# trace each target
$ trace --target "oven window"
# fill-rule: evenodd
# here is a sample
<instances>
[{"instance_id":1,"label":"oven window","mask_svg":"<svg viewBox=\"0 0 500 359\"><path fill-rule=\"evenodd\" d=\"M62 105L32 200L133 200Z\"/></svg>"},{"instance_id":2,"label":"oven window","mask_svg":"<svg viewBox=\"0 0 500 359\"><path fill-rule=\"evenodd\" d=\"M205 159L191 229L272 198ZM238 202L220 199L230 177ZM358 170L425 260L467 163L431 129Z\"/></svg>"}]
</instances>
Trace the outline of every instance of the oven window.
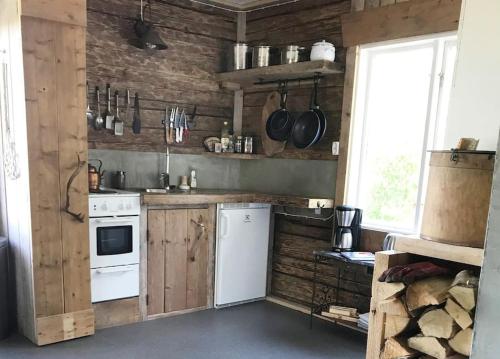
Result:
<instances>
[{"instance_id":1,"label":"oven window","mask_svg":"<svg viewBox=\"0 0 500 359\"><path fill-rule=\"evenodd\" d=\"M97 228L97 255L100 256L115 255L129 253L133 252L132 235L132 225L127 226L101 227Z\"/></svg>"}]
</instances>

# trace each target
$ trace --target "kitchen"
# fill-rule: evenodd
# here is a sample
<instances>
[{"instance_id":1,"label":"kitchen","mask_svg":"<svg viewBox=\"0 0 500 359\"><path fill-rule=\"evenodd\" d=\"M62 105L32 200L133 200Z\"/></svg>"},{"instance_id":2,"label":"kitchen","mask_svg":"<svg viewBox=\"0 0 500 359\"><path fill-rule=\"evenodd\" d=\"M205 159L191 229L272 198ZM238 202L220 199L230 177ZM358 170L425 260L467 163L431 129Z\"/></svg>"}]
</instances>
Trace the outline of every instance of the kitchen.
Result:
<instances>
[{"instance_id":1,"label":"kitchen","mask_svg":"<svg viewBox=\"0 0 500 359\"><path fill-rule=\"evenodd\" d=\"M419 45L446 49L457 33L465 51L458 54L457 72L475 73L460 67L468 63L466 47L477 28L458 27L468 13L458 1L413 0L396 4L392 1L300 1L286 2L166 1L52 1L45 3L3 0L8 10L1 21L10 26L7 64L24 63L10 68L12 78L25 78L24 83L12 82L12 118L27 118L12 127L2 124L4 145L11 142L17 152L10 164L18 169L5 174L4 227L8 229L17 299L17 331L38 345L68 341L42 348L49 356L72 349L71 344L93 346L92 338L120 336L120 330L167 330L172 334L170 345L179 350L178 335L193 328L181 326L192 320L228 320L213 330L238 334L237 321L248 340L241 343L241 357L273 354L277 357L336 357L365 357L367 331L345 318L324 318L322 310L311 312L311 298L334 288L338 305L353 307L362 315L370 311L377 265L335 259L331 269L317 252L332 250L332 241L334 207L349 202L349 182L354 170L348 159L356 127L350 125L352 107L357 111L361 90L354 96L356 70L363 74L362 64L356 66L356 58L373 43L418 36ZM486 111L477 130L468 123L457 131L447 130L440 149L454 147L459 137L480 137L480 150L496 150L497 124ZM365 224L370 215L365 209L362 229L353 226L354 249L365 252L380 251L389 228L375 230ZM275 110L283 115L283 101L295 124L317 125L308 143L299 143L307 129L296 127L274 135L267 126ZM456 77L449 114L459 119L469 92L454 100L461 79ZM12 358L37 352L35 346L21 345L17 354L8 340L0 343ZM275 332L264 331L267 339L255 335L266 316L273 319ZM218 356L235 357L240 353L224 340ZM394 27L386 31L377 19L387 15ZM202 325L197 332L207 345L221 337L204 338ZM195 343L185 342L186 353L175 355L189 358L189 348ZM475 328L480 328L482 311L477 311ZM489 207L489 190L480 204ZM271 131L293 124L285 120ZM465 252L475 254L484 242ZM162 349L153 339L149 348ZM486 63L485 68L498 72L498 68ZM301 337L300 345L293 343L293 337ZM83 123L83 111L87 107L87 121ZM319 111L326 120L322 129ZM395 140L393 149L403 150ZM425 38L443 33L443 38ZM138 28L153 23L152 29ZM368 346L374 339L368 332Z\"/></svg>"}]
</instances>

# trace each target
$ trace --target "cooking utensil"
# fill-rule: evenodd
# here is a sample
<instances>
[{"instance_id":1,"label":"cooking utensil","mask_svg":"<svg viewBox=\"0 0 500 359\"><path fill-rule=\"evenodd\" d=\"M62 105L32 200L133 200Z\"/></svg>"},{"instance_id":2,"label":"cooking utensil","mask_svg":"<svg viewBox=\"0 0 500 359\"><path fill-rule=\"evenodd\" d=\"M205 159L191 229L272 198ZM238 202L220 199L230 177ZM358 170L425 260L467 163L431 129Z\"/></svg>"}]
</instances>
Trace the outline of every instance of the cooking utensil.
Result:
<instances>
[{"instance_id":1,"label":"cooking utensil","mask_svg":"<svg viewBox=\"0 0 500 359\"><path fill-rule=\"evenodd\" d=\"M179 143L180 133L179 134L180 124L180 111L178 107L176 107L174 123L175 133L175 142L178 143Z\"/></svg>"},{"instance_id":2,"label":"cooking utensil","mask_svg":"<svg viewBox=\"0 0 500 359\"><path fill-rule=\"evenodd\" d=\"M124 121L124 125L128 120L129 119L130 105L130 91L127 87L126 91L126 95L125 100L126 109Z\"/></svg>"},{"instance_id":3,"label":"cooking utensil","mask_svg":"<svg viewBox=\"0 0 500 359\"><path fill-rule=\"evenodd\" d=\"M114 134L118 136L123 136L124 130L124 122L120 119L119 112L119 91L115 91L115 97L116 115L115 115L113 127L114 127Z\"/></svg>"},{"instance_id":4,"label":"cooking utensil","mask_svg":"<svg viewBox=\"0 0 500 359\"><path fill-rule=\"evenodd\" d=\"M321 121L314 107L314 99L317 86L314 86L313 90L313 94L311 97L310 109L302 114L295 122L292 129L291 134L291 138L294 146L300 149L304 149L309 147L315 143L318 139L320 135L321 127Z\"/></svg>"},{"instance_id":5,"label":"cooking utensil","mask_svg":"<svg viewBox=\"0 0 500 359\"><path fill-rule=\"evenodd\" d=\"M165 109L165 113L164 118L162 121L162 123L164 127L164 139L166 144L168 145L169 143L169 121L168 110L168 106L166 106Z\"/></svg>"},{"instance_id":6,"label":"cooking utensil","mask_svg":"<svg viewBox=\"0 0 500 359\"><path fill-rule=\"evenodd\" d=\"M253 55L252 57L253 61L252 65L254 69L255 68L265 67L269 66L270 56L270 46L257 46L253 48Z\"/></svg>"},{"instance_id":7,"label":"cooking utensil","mask_svg":"<svg viewBox=\"0 0 500 359\"><path fill-rule=\"evenodd\" d=\"M287 86L286 82L280 85L280 92L281 96L280 105L280 109L273 112L268 119L266 126L266 132L269 137L273 140L282 142L287 140L289 138L290 132L294 122L289 112L286 108L287 98Z\"/></svg>"},{"instance_id":8,"label":"cooking utensil","mask_svg":"<svg viewBox=\"0 0 500 359\"><path fill-rule=\"evenodd\" d=\"M134 135L135 134L139 134L141 131L140 107L139 102L139 95L136 91L134 101L134 110L132 127Z\"/></svg>"},{"instance_id":9,"label":"cooking utensil","mask_svg":"<svg viewBox=\"0 0 500 359\"><path fill-rule=\"evenodd\" d=\"M174 126L175 113L175 109L172 107L169 120L169 129L168 140L168 144L170 144L174 143L174 135L175 131Z\"/></svg>"},{"instance_id":10,"label":"cooking utensil","mask_svg":"<svg viewBox=\"0 0 500 359\"><path fill-rule=\"evenodd\" d=\"M126 185L126 172L124 171L117 171L113 173L113 182L114 188L121 189L125 189Z\"/></svg>"},{"instance_id":11,"label":"cooking utensil","mask_svg":"<svg viewBox=\"0 0 500 359\"><path fill-rule=\"evenodd\" d=\"M300 61L301 61L301 56L305 50L305 49L306 48L295 45L288 45L281 54L282 55L281 59L281 63L283 64L287 64L296 63Z\"/></svg>"},{"instance_id":12,"label":"cooking utensil","mask_svg":"<svg viewBox=\"0 0 500 359\"><path fill-rule=\"evenodd\" d=\"M97 113L94 122L94 126L96 130L99 130L103 128L104 124L104 120L102 116L101 117L100 102L100 91L98 86L96 86L96 93L97 109Z\"/></svg>"},{"instance_id":13,"label":"cooking utensil","mask_svg":"<svg viewBox=\"0 0 500 359\"><path fill-rule=\"evenodd\" d=\"M183 109L180 116L179 123L179 143L183 143L184 126L185 120L185 110Z\"/></svg>"},{"instance_id":14,"label":"cooking utensil","mask_svg":"<svg viewBox=\"0 0 500 359\"><path fill-rule=\"evenodd\" d=\"M189 122L187 113L184 118L185 118L184 125L184 129L183 138L186 140L188 140L190 135L189 126Z\"/></svg>"},{"instance_id":15,"label":"cooking utensil","mask_svg":"<svg viewBox=\"0 0 500 359\"><path fill-rule=\"evenodd\" d=\"M262 144L264 152L266 156L272 156L283 151L286 145L286 141L281 142L272 140L268 135L266 129L266 125L271 114L276 111L280 109L280 93L277 91L273 91L268 95L264 106L262 110L261 123L261 131Z\"/></svg>"},{"instance_id":16,"label":"cooking utensil","mask_svg":"<svg viewBox=\"0 0 500 359\"><path fill-rule=\"evenodd\" d=\"M87 95L86 93L87 104L86 115L87 123L91 125L94 119L94 115L93 112L90 108L89 95L89 84L87 80L86 85L86 89Z\"/></svg>"},{"instance_id":17,"label":"cooking utensil","mask_svg":"<svg viewBox=\"0 0 500 359\"><path fill-rule=\"evenodd\" d=\"M108 129L112 130L113 129L114 115L112 114L111 107L111 90L109 82L106 86L106 94L107 108L105 114L105 128Z\"/></svg>"},{"instance_id":18,"label":"cooking utensil","mask_svg":"<svg viewBox=\"0 0 500 359\"><path fill-rule=\"evenodd\" d=\"M313 98L312 100L313 106L312 106L314 111L317 115L320 121L320 132L318 137L314 143L315 144L319 142L323 137L326 131L327 125L327 119L325 113L321 110L317 100L318 88L319 82L319 78L315 77L314 81Z\"/></svg>"},{"instance_id":19,"label":"cooking utensil","mask_svg":"<svg viewBox=\"0 0 500 359\"><path fill-rule=\"evenodd\" d=\"M310 59L311 61L322 60L329 61L333 62L335 59L335 48L333 44L325 41L324 39L323 41L319 42L317 42L313 45L311 50Z\"/></svg>"},{"instance_id":20,"label":"cooking utensil","mask_svg":"<svg viewBox=\"0 0 500 359\"><path fill-rule=\"evenodd\" d=\"M89 189L91 192L95 192L99 191L99 190L101 183L102 178L104 174L104 171L101 172L102 165L102 161L98 159L94 160L95 159L89 159L88 168L88 175ZM89 163L92 161L98 161L100 166L96 167L94 166Z\"/></svg>"}]
</instances>

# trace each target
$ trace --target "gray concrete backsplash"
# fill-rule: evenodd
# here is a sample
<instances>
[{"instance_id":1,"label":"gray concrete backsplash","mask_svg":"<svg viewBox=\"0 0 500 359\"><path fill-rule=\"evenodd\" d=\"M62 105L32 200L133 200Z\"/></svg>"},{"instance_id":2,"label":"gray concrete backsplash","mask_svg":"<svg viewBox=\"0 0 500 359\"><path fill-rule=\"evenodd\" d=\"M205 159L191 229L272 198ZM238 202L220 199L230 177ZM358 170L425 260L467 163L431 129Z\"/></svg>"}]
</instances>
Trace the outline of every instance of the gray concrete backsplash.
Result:
<instances>
[{"instance_id":1,"label":"gray concrete backsplash","mask_svg":"<svg viewBox=\"0 0 500 359\"><path fill-rule=\"evenodd\" d=\"M324 197L330 198L334 196L337 163L333 161L321 161L277 159L241 160L220 159L198 155L191 155L171 154L170 159L170 183L177 186L180 175L189 175L191 169L197 169L198 188L248 190L269 193ZM115 171L121 170L126 172L128 188L157 188L159 184L159 174L165 170L166 164L165 153L112 150L101 150L89 149L89 159L99 159L103 161L103 168L106 172L105 178L106 186L110 184L110 174Z\"/></svg>"}]
</instances>

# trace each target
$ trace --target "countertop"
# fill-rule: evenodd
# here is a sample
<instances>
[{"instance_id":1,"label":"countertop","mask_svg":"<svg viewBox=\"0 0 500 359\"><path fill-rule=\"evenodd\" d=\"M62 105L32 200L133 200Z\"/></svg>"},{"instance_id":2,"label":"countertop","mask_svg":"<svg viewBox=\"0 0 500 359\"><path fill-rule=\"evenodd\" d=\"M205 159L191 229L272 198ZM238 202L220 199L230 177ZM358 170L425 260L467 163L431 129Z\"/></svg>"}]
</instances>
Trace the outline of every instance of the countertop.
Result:
<instances>
[{"instance_id":1,"label":"countertop","mask_svg":"<svg viewBox=\"0 0 500 359\"><path fill-rule=\"evenodd\" d=\"M186 205L205 204L228 203L264 203L300 208L333 208L334 203L334 199L318 198L312 198L297 196L269 194L254 192L231 190L209 189L196 189L198 190L184 191L175 190L167 193L148 193L144 191L141 192L142 203L145 205Z\"/></svg>"}]
</instances>

